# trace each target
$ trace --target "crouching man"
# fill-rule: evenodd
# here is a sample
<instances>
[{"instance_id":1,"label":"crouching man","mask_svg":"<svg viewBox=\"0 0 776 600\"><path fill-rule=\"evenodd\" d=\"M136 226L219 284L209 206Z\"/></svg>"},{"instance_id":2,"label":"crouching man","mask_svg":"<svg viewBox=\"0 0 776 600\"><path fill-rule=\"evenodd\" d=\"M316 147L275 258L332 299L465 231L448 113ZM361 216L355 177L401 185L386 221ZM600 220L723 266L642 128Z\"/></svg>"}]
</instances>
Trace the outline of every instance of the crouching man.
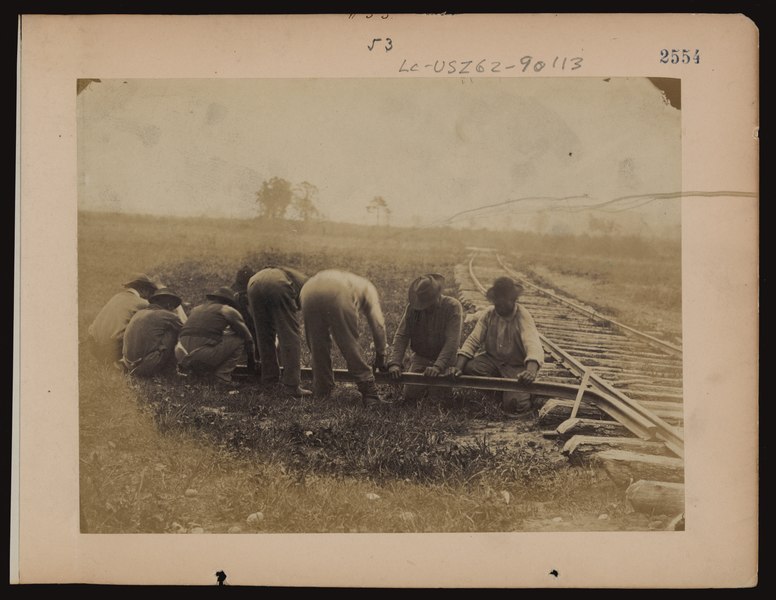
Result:
<instances>
[{"instance_id":1,"label":"crouching man","mask_svg":"<svg viewBox=\"0 0 776 600\"><path fill-rule=\"evenodd\" d=\"M174 348L178 339L178 334L184 324L174 311L181 305L181 298L166 287L155 291L149 299L149 307L136 312L127 326L123 338L123 356L122 361L129 374L141 377L150 377L164 371L175 364Z\"/></svg>"},{"instance_id":2,"label":"crouching man","mask_svg":"<svg viewBox=\"0 0 776 600\"><path fill-rule=\"evenodd\" d=\"M456 352L460 344L463 310L460 302L456 299L442 294L444 276L437 274L429 274L418 278L411 283L408 294L408 304L404 312L394 337L392 354L388 364L390 376L395 379L400 378L405 353L409 345L413 353L409 367L411 373L422 373L427 376L436 377L447 374L455 366ZM419 399L429 386L404 385L404 400L413 401ZM428 391L434 398L441 398L450 392L444 388L432 388Z\"/></svg>"},{"instance_id":3,"label":"crouching man","mask_svg":"<svg viewBox=\"0 0 776 600\"><path fill-rule=\"evenodd\" d=\"M493 305L484 311L472 332L459 350L454 374L495 377L512 378L528 384L534 381L543 362L544 354L539 335L534 320L528 311L516 302L523 289L509 277L499 277L485 295ZM532 407L530 392L502 392L501 397L501 406L505 413L519 415L530 413Z\"/></svg>"},{"instance_id":4,"label":"crouching man","mask_svg":"<svg viewBox=\"0 0 776 600\"><path fill-rule=\"evenodd\" d=\"M175 348L175 353L178 364L182 371L202 375L214 375L217 382L227 385L231 384L232 374L238 363L244 347L248 352L253 353L253 338L237 308L235 293L227 286L206 295L206 302L194 308L179 335L179 340Z\"/></svg>"},{"instance_id":5,"label":"crouching man","mask_svg":"<svg viewBox=\"0 0 776 600\"><path fill-rule=\"evenodd\" d=\"M124 290L111 297L98 314L88 329L93 354L106 362L114 363L118 366L122 356L124 334L128 324L136 312L148 307L148 299L158 287L146 274L136 274L130 280L123 284Z\"/></svg>"}]
</instances>

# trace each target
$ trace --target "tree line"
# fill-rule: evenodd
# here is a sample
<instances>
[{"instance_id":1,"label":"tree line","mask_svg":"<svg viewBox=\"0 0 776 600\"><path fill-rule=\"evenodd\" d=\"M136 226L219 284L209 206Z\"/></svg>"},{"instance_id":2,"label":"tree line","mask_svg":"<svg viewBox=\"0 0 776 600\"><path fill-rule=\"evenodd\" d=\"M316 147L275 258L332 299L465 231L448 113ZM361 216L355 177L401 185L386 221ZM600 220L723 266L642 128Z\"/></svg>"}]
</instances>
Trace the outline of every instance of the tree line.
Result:
<instances>
[{"instance_id":1,"label":"tree line","mask_svg":"<svg viewBox=\"0 0 776 600\"><path fill-rule=\"evenodd\" d=\"M319 208L318 203L319 189L312 183L305 181L295 185L282 177L273 177L263 182L261 187L256 193L256 201L258 208L258 217L268 219L293 219L305 221L323 220L327 217ZM381 196L376 196L366 204L366 212L375 217L377 225L389 225L391 212L386 200Z\"/></svg>"}]
</instances>

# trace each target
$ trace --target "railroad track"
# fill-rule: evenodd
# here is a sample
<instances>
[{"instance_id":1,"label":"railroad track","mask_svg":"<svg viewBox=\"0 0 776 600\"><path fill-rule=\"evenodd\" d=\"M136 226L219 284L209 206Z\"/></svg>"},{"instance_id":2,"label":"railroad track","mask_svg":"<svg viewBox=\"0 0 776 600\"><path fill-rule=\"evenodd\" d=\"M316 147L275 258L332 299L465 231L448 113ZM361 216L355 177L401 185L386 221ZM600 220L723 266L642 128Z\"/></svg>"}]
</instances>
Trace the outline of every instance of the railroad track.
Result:
<instances>
[{"instance_id":1,"label":"railroad track","mask_svg":"<svg viewBox=\"0 0 776 600\"><path fill-rule=\"evenodd\" d=\"M563 454L599 459L610 475L621 483L638 484L636 491L648 505L668 502L674 511L683 506L683 467L682 352L679 346L617 321L541 287L510 267L498 253L477 249L467 264L456 267L456 276L462 301L478 310L486 308L485 291L497 276L509 275L525 286L519 302L534 316L545 351L546 362L537 379L537 384L581 385L584 380L586 391L582 402L549 398L539 412L539 425L566 440ZM642 475L649 477L647 481L635 481Z\"/></svg>"}]
</instances>

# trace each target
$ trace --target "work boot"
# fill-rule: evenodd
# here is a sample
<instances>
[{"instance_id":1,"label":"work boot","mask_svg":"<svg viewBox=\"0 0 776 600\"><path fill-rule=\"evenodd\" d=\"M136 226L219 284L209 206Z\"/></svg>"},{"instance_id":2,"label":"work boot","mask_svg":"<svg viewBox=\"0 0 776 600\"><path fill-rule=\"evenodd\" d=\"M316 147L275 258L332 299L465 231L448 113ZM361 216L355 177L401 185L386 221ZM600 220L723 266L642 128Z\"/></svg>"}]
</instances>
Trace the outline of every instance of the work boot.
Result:
<instances>
[{"instance_id":1,"label":"work boot","mask_svg":"<svg viewBox=\"0 0 776 600\"><path fill-rule=\"evenodd\" d=\"M367 408L371 408L385 404L390 404L390 402L382 398L378 391L374 380L359 382L357 384L357 388L362 397L362 401Z\"/></svg>"},{"instance_id":2,"label":"work boot","mask_svg":"<svg viewBox=\"0 0 776 600\"><path fill-rule=\"evenodd\" d=\"M282 385L284 393L294 398L300 399L310 397L312 396L312 392L298 385L294 386L295 385Z\"/></svg>"},{"instance_id":3,"label":"work boot","mask_svg":"<svg viewBox=\"0 0 776 600\"><path fill-rule=\"evenodd\" d=\"M232 380L231 378L227 379L223 377L216 375L214 378L214 383L217 389L230 391L235 390L239 387L238 383Z\"/></svg>"}]
</instances>

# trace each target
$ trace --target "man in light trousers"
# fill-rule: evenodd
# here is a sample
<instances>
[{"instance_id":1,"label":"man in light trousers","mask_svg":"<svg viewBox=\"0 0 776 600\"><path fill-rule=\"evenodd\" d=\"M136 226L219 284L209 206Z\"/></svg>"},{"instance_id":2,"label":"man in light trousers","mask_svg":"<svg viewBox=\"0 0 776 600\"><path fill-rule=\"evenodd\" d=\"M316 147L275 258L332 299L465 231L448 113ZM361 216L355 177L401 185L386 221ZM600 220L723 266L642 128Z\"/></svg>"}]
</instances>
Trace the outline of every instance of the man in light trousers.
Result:
<instances>
[{"instance_id":1,"label":"man in light trousers","mask_svg":"<svg viewBox=\"0 0 776 600\"><path fill-rule=\"evenodd\" d=\"M359 313L364 315L371 331L375 352L374 366L383 371L387 370L386 361L386 335L384 319L376 288L370 281L353 273L337 270L324 270L309 279L302 289L300 296L307 340L312 354L313 392L320 397L328 397L334 387L331 353L332 337L347 363L348 370L355 378L364 403L368 407L379 405L383 401L377 389L372 369L363 358L359 340Z\"/></svg>"}]
</instances>

